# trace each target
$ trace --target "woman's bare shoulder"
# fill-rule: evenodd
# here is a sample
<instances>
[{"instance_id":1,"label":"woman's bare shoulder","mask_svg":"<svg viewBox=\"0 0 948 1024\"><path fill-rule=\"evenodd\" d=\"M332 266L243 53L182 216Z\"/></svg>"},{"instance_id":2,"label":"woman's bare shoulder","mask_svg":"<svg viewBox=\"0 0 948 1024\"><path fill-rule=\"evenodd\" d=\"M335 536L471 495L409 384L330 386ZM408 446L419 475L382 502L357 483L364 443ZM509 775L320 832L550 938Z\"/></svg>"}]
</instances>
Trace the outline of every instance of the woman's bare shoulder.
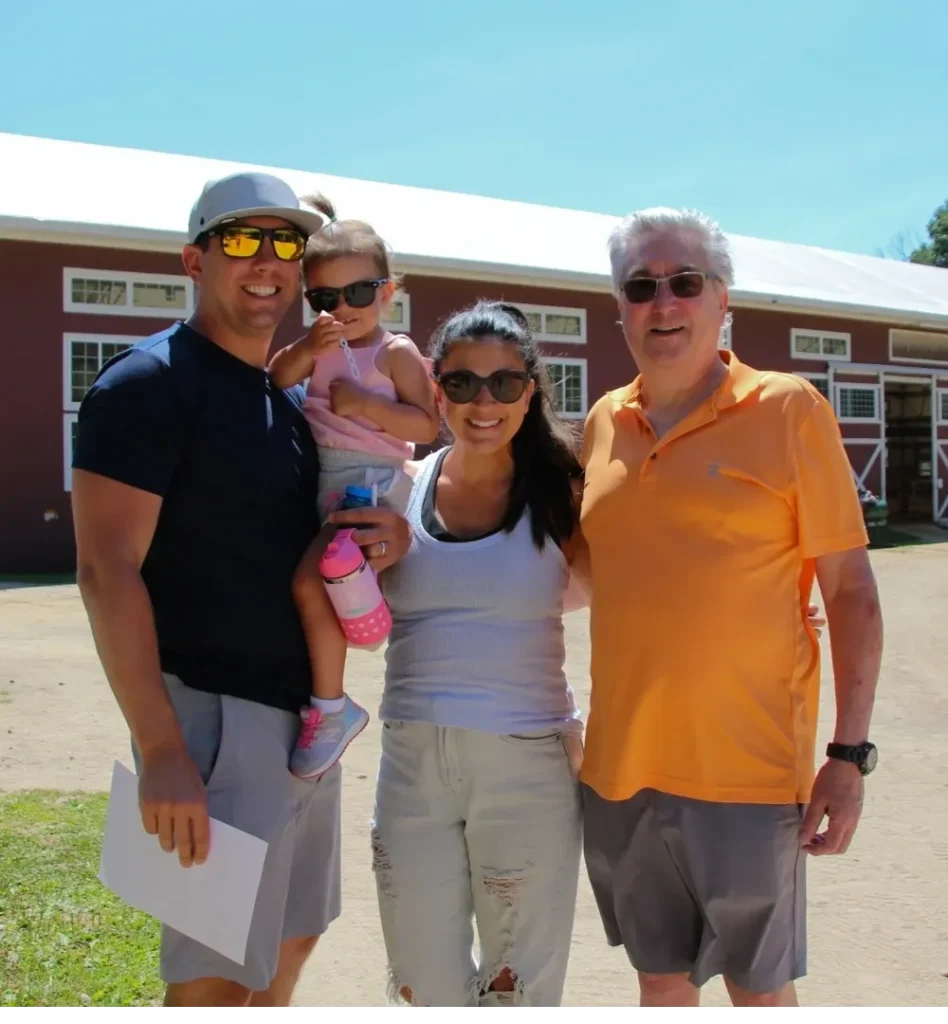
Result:
<instances>
[{"instance_id":1,"label":"woman's bare shoulder","mask_svg":"<svg viewBox=\"0 0 948 1024\"><path fill-rule=\"evenodd\" d=\"M445 452L443 447L428 453L424 458L406 462L403 466L403 470L410 478L415 479L422 468L427 463L436 456Z\"/></svg>"}]
</instances>

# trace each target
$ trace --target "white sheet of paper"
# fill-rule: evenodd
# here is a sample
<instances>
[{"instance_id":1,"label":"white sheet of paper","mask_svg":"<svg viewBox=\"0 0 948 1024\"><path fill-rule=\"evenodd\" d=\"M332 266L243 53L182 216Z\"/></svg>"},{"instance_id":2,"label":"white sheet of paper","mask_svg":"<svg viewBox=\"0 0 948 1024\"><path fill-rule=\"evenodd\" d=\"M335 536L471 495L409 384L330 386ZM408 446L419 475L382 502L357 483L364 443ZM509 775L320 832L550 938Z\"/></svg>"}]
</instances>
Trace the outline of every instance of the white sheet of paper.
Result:
<instances>
[{"instance_id":1,"label":"white sheet of paper","mask_svg":"<svg viewBox=\"0 0 948 1024\"><path fill-rule=\"evenodd\" d=\"M207 860L201 866L181 867L177 853L164 853L156 836L144 832L138 801L138 776L116 760L114 767L99 873L100 881L127 903L240 964L244 965L250 926L268 843L211 817L210 822L210 848Z\"/></svg>"}]
</instances>

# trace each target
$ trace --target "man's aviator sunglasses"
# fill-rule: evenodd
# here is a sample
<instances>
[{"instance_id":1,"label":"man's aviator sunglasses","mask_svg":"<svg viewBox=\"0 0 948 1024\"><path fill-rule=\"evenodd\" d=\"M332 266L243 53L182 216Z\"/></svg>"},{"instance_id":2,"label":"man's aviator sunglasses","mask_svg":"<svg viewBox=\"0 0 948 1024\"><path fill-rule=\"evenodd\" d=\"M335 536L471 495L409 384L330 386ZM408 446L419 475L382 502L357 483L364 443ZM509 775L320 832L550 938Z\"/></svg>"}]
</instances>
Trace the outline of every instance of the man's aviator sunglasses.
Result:
<instances>
[{"instance_id":1,"label":"man's aviator sunglasses","mask_svg":"<svg viewBox=\"0 0 948 1024\"><path fill-rule=\"evenodd\" d=\"M680 299L694 299L703 294L705 279L718 280L717 274L698 271L682 271L675 274L663 277L637 276L629 278L622 286L623 293L630 304L642 304L650 302L656 298L660 284L667 281L672 295Z\"/></svg>"},{"instance_id":2,"label":"man's aviator sunglasses","mask_svg":"<svg viewBox=\"0 0 948 1024\"><path fill-rule=\"evenodd\" d=\"M304 291L304 295L315 313L332 312L339 306L340 299L344 298L348 308L366 308L374 302L378 288L388 282L387 277L373 280L362 280L351 283L343 287L315 287Z\"/></svg>"},{"instance_id":3,"label":"man's aviator sunglasses","mask_svg":"<svg viewBox=\"0 0 948 1024\"><path fill-rule=\"evenodd\" d=\"M482 377L467 370L456 370L435 377L448 400L455 404L466 404L472 402L485 385L493 399L503 404L512 404L522 397L531 377L526 371L498 370L486 377Z\"/></svg>"},{"instance_id":4,"label":"man's aviator sunglasses","mask_svg":"<svg viewBox=\"0 0 948 1024\"><path fill-rule=\"evenodd\" d=\"M292 228L263 228L251 226L215 227L203 234L219 237L222 250L227 257L238 259L249 259L257 254L265 238L269 238L276 258L286 262L298 262L304 254L307 238L302 232Z\"/></svg>"}]
</instances>

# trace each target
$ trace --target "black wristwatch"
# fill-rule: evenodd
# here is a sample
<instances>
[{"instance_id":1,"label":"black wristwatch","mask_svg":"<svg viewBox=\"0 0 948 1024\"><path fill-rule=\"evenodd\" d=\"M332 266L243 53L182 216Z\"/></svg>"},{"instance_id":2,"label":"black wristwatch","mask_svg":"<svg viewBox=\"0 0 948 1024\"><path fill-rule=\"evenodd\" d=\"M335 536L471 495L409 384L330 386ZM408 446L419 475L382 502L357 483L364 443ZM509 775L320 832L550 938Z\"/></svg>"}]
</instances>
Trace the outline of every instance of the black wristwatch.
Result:
<instances>
[{"instance_id":1,"label":"black wristwatch","mask_svg":"<svg viewBox=\"0 0 948 1024\"><path fill-rule=\"evenodd\" d=\"M870 774L876 767L878 759L878 754L876 746L869 741L856 745L849 745L834 743L829 743L826 750L827 757L855 764L863 776Z\"/></svg>"}]
</instances>

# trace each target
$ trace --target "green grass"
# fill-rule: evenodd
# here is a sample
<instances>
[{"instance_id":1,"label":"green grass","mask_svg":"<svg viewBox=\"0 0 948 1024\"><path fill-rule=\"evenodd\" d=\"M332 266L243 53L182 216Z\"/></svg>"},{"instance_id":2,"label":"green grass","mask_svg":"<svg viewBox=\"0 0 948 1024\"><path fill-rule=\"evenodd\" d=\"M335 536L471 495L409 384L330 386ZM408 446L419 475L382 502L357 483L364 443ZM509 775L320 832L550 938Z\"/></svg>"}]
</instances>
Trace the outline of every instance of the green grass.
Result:
<instances>
[{"instance_id":1,"label":"green grass","mask_svg":"<svg viewBox=\"0 0 948 1024\"><path fill-rule=\"evenodd\" d=\"M8 574L0 573L0 583L8 583L37 586L74 584L76 580L75 573L46 573L32 574L28 573L18 574Z\"/></svg>"},{"instance_id":2,"label":"green grass","mask_svg":"<svg viewBox=\"0 0 948 1024\"><path fill-rule=\"evenodd\" d=\"M926 544L926 541L916 536L886 525L881 527L875 527L870 530L870 547L874 549L890 548Z\"/></svg>"},{"instance_id":3,"label":"green grass","mask_svg":"<svg viewBox=\"0 0 948 1024\"><path fill-rule=\"evenodd\" d=\"M134 910L112 895L97 879L99 859L107 805L107 794L65 794L47 791L0 794L0 1006L134 1006L159 1004L163 990L158 975L159 925L153 918Z\"/></svg>"}]
</instances>

